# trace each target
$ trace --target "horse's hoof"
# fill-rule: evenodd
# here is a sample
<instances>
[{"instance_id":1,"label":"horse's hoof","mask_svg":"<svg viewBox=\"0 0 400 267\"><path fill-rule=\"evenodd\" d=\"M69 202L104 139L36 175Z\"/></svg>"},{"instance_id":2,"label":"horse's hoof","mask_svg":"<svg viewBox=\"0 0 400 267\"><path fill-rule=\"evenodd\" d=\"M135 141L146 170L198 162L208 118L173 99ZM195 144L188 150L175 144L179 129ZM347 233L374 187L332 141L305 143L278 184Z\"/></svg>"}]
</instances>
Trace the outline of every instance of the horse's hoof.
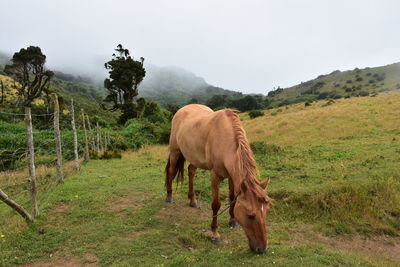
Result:
<instances>
[{"instance_id":1,"label":"horse's hoof","mask_svg":"<svg viewBox=\"0 0 400 267\"><path fill-rule=\"evenodd\" d=\"M173 199L168 199L168 198L164 201L167 203L173 203Z\"/></svg>"},{"instance_id":2,"label":"horse's hoof","mask_svg":"<svg viewBox=\"0 0 400 267\"><path fill-rule=\"evenodd\" d=\"M195 208L199 208L199 205L196 203L190 203L189 206Z\"/></svg>"},{"instance_id":3,"label":"horse's hoof","mask_svg":"<svg viewBox=\"0 0 400 267\"><path fill-rule=\"evenodd\" d=\"M221 242L221 238L211 238L211 242L214 244L220 244Z\"/></svg>"},{"instance_id":4,"label":"horse's hoof","mask_svg":"<svg viewBox=\"0 0 400 267\"><path fill-rule=\"evenodd\" d=\"M229 223L229 227L233 228L237 228L241 226L240 225L237 221L230 221Z\"/></svg>"}]
</instances>

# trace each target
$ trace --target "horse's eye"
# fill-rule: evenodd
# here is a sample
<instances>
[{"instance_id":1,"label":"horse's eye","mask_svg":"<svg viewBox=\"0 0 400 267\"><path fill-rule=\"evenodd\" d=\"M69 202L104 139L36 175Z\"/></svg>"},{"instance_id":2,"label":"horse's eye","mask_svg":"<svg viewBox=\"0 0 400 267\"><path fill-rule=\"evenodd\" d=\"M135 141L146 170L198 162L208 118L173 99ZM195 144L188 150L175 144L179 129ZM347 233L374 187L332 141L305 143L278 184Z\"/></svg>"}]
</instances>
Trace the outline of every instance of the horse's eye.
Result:
<instances>
[{"instance_id":1,"label":"horse's eye","mask_svg":"<svg viewBox=\"0 0 400 267\"><path fill-rule=\"evenodd\" d=\"M249 215L247 215L248 219L253 220L255 219L255 215L253 214Z\"/></svg>"}]
</instances>

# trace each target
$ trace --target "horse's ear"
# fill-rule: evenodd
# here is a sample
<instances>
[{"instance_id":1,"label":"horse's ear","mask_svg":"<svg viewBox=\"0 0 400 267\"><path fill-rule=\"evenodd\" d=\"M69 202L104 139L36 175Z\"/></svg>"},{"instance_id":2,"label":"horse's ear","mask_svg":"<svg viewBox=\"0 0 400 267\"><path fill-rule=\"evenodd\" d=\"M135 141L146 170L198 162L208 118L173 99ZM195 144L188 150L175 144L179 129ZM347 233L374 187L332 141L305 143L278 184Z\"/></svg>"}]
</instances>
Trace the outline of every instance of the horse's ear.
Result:
<instances>
[{"instance_id":1,"label":"horse's ear","mask_svg":"<svg viewBox=\"0 0 400 267\"><path fill-rule=\"evenodd\" d=\"M260 186L265 190L267 187L270 181L270 179L268 178L264 180L265 181L260 182Z\"/></svg>"},{"instance_id":2,"label":"horse's ear","mask_svg":"<svg viewBox=\"0 0 400 267\"><path fill-rule=\"evenodd\" d=\"M244 194L247 190L247 186L245 182L243 181L241 184L241 190Z\"/></svg>"}]
</instances>

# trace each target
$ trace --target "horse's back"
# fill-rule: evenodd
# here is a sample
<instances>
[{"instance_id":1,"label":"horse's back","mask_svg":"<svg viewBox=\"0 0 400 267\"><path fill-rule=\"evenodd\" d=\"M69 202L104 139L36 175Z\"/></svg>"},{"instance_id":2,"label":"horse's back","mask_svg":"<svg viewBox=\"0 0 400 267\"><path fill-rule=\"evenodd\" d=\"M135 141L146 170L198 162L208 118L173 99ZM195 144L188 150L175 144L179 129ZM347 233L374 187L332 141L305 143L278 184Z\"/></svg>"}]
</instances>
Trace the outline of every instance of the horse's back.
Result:
<instances>
[{"instance_id":1,"label":"horse's back","mask_svg":"<svg viewBox=\"0 0 400 267\"><path fill-rule=\"evenodd\" d=\"M215 159L223 159L222 154L231 152L232 143L233 139L232 126L228 118L226 109L215 112L203 105L191 104L180 109L175 115L172 121L171 135L170 140L170 151L178 151L182 153L185 159L197 167L205 169L211 169L214 163L218 163Z\"/></svg>"}]
</instances>

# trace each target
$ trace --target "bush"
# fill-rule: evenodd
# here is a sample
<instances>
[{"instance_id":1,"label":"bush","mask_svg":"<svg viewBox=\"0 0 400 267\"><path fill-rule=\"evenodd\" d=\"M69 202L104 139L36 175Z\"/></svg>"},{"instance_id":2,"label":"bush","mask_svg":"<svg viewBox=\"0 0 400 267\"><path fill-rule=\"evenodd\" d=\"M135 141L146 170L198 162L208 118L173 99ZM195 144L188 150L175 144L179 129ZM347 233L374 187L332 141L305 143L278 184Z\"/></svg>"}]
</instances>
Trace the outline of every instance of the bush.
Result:
<instances>
[{"instance_id":1,"label":"bush","mask_svg":"<svg viewBox=\"0 0 400 267\"><path fill-rule=\"evenodd\" d=\"M359 94L359 96L369 96L369 93L365 91L360 91Z\"/></svg>"},{"instance_id":2,"label":"bush","mask_svg":"<svg viewBox=\"0 0 400 267\"><path fill-rule=\"evenodd\" d=\"M324 104L322 105L323 107L331 105L335 103L335 101L331 99L329 100Z\"/></svg>"},{"instance_id":3,"label":"bush","mask_svg":"<svg viewBox=\"0 0 400 267\"><path fill-rule=\"evenodd\" d=\"M252 119L257 117L264 116L264 112L259 110L254 110L249 112L249 117Z\"/></svg>"}]
</instances>

